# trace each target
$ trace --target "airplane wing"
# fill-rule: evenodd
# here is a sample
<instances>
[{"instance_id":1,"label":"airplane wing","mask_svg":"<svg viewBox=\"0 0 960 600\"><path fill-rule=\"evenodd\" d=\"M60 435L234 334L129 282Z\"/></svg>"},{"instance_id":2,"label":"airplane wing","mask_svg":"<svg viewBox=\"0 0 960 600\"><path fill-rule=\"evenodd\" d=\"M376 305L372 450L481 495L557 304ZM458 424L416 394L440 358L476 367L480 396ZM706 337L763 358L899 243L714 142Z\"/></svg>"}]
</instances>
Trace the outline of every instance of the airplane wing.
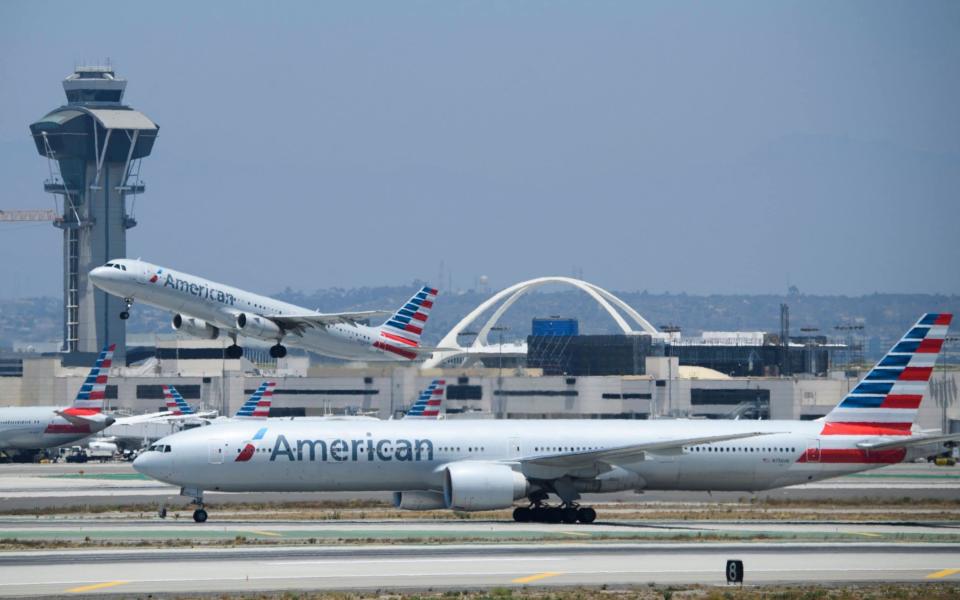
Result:
<instances>
[{"instance_id":1,"label":"airplane wing","mask_svg":"<svg viewBox=\"0 0 960 600\"><path fill-rule=\"evenodd\" d=\"M270 319L286 330L300 333L308 327L321 328L336 324L350 324L355 325L362 321L369 319L384 319L392 315L392 311L377 311L363 311L332 313L309 312L305 313L288 313L277 315L264 315L264 317Z\"/></svg>"},{"instance_id":2,"label":"airplane wing","mask_svg":"<svg viewBox=\"0 0 960 600\"><path fill-rule=\"evenodd\" d=\"M187 420L192 418L205 419L213 417L217 414L215 411L210 411L199 413L176 415L172 414L168 411L159 411L159 412L123 417L115 418L114 425L130 425L153 421L162 421L169 422Z\"/></svg>"},{"instance_id":3,"label":"airplane wing","mask_svg":"<svg viewBox=\"0 0 960 600\"><path fill-rule=\"evenodd\" d=\"M642 443L598 450L570 452L516 459L525 464L548 467L576 468L589 467L599 462L608 463L615 463L624 459L636 458L645 453L676 453L682 451L683 447L688 446L736 440L768 435L774 435L781 432L748 432L744 433L726 435L693 437Z\"/></svg>"},{"instance_id":4,"label":"airplane wing","mask_svg":"<svg viewBox=\"0 0 960 600\"><path fill-rule=\"evenodd\" d=\"M857 447L866 450L878 450L932 444L936 444L955 441L960 441L960 433L954 433L956 434L907 436L900 439L896 439L882 438L877 441L868 441L857 443Z\"/></svg>"}]
</instances>

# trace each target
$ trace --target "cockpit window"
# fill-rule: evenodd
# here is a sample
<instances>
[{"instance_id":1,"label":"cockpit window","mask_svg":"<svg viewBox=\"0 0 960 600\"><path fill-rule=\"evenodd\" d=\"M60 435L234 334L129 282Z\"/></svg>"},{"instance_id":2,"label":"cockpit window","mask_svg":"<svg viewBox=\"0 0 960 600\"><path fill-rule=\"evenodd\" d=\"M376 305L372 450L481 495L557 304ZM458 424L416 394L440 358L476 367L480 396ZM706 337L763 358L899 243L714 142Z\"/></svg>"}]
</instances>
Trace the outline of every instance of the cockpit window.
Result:
<instances>
[{"instance_id":1,"label":"cockpit window","mask_svg":"<svg viewBox=\"0 0 960 600\"><path fill-rule=\"evenodd\" d=\"M171 446L167 445L163 446L163 452L166 453L170 453L171 451Z\"/></svg>"},{"instance_id":2,"label":"cockpit window","mask_svg":"<svg viewBox=\"0 0 960 600\"><path fill-rule=\"evenodd\" d=\"M114 265L114 263L109 262L104 265L106 267L113 267Z\"/></svg>"}]
</instances>

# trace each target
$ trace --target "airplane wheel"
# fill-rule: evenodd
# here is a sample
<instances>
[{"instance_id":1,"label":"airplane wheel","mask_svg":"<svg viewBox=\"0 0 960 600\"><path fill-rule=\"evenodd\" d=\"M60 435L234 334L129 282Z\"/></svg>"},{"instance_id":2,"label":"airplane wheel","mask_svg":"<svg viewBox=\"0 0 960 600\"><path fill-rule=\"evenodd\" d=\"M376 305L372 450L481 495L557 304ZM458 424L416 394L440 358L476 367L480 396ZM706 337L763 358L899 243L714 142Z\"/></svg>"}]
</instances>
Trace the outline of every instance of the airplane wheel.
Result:
<instances>
[{"instance_id":1,"label":"airplane wheel","mask_svg":"<svg viewBox=\"0 0 960 600\"><path fill-rule=\"evenodd\" d=\"M122 311L119 315L120 320L128 320L130 315L128 311Z\"/></svg>"},{"instance_id":2,"label":"airplane wheel","mask_svg":"<svg viewBox=\"0 0 960 600\"><path fill-rule=\"evenodd\" d=\"M243 355L243 348L235 344L226 348L225 356L229 359L240 359Z\"/></svg>"},{"instance_id":3,"label":"airplane wheel","mask_svg":"<svg viewBox=\"0 0 960 600\"><path fill-rule=\"evenodd\" d=\"M575 524L578 519L578 509L571 507L561 509L562 521L567 524Z\"/></svg>"},{"instance_id":4,"label":"airplane wheel","mask_svg":"<svg viewBox=\"0 0 960 600\"><path fill-rule=\"evenodd\" d=\"M270 348L269 352L271 357L276 359L280 358L284 358L287 354L287 350L284 346L280 344L276 344Z\"/></svg>"},{"instance_id":5,"label":"airplane wheel","mask_svg":"<svg viewBox=\"0 0 960 600\"><path fill-rule=\"evenodd\" d=\"M587 524L591 523L595 521L597 515L595 510L590 507L580 508L577 512L577 519L580 523Z\"/></svg>"},{"instance_id":6,"label":"airplane wheel","mask_svg":"<svg viewBox=\"0 0 960 600\"><path fill-rule=\"evenodd\" d=\"M200 523L206 522L208 516L206 510L202 509L196 509L193 514L193 518L195 522Z\"/></svg>"},{"instance_id":7,"label":"airplane wheel","mask_svg":"<svg viewBox=\"0 0 960 600\"><path fill-rule=\"evenodd\" d=\"M533 512L530 508L526 507L517 507L513 512L513 519L517 522L530 522L533 518Z\"/></svg>"},{"instance_id":8,"label":"airplane wheel","mask_svg":"<svg viewBox=\"0 0 960 600\"><path fill-rule=\"evenodd\" d=\"M563 510L558 507L550 507L544 511L544 522L554 524L560 524L563 520Z\"/></svg>"},{"instance_id":9,"label":"airplane wheel","mask_svg":"<svg viewBox=\"0 0 960 600\"><path fill-rule=\"evenodd\" d=\"M161 507L158 511L158 515L160 519L165 519L167 515L167 510L165 507Z\"/></svg>"}]
</instances>

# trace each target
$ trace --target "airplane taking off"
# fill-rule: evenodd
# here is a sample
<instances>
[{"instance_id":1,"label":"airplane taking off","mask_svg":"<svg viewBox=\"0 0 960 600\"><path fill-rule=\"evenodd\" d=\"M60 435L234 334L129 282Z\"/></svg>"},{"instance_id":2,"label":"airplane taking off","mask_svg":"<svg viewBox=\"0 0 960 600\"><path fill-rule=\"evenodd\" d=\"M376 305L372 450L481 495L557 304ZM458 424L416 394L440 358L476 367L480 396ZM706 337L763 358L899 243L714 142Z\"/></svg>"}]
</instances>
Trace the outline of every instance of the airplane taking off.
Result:
<instances>
[{"instance_id":1,"label":"airplane taking off","mask_svg":"<svg viewBox=\"0 0 960 600\"><path fill-rule=\"evenodd\" d=\"M438 292L426 285L397 311L370 311L322 313L138 260L116 259L90 271L89 277L98 288L124 299L127 307L119 316L126 319L135 300L173 312L172 326L175 330L204 339L216 339L223 333L234 341L227 349L227 358L240 358L244 352L236 342L239 335L275 343L270 349L270 357L281 358L287 354L286 345L341 359L375 361L423 358L438 349L420 345L420 337ZM367 320L387 317L386 321L377 327L364 324Z\"/></svg>"},{"instance_id":2,"label":"airplane taking off","mask_svg":"<svg viewBox=\"0 0 960 600\"><path fill-rule=\"evenodd\" d=\"M111 345L101 352L80 389L71 407L46 406L0 407L0 450L40 450L68 444L101 431L118 420L103 413L106 386L115 346Z\"/></svg>"},{"instance_id":3,"label":"airplane taking off","mask_svg":"<svg viewBox=\"0 0 960 600\"><path fill-rule=\"evenodd\" d=\"M837 477L925 456L944 444L960 440L960 434L942 435L914 430L916 417L952 317L948 314L925 314L826 418L817 421L629 420L446 420L427 423L417 420L327 422L296 419L244 423L236 422L178 433L161 440L162 451L143 452L134 463L136 471L177 486L198 505L193 518L200 523L208 518L203 506L203 490L239 492L266 491L392 491L397 508L416 510L447 509L466 511L504 509L525 498L530 502L513 510L516 521L593 522L597 512L577 503L581 493L651 490L759 491ZM544 505L551 493L561 498L560 506Z\"/></svg>"}]
</instances>

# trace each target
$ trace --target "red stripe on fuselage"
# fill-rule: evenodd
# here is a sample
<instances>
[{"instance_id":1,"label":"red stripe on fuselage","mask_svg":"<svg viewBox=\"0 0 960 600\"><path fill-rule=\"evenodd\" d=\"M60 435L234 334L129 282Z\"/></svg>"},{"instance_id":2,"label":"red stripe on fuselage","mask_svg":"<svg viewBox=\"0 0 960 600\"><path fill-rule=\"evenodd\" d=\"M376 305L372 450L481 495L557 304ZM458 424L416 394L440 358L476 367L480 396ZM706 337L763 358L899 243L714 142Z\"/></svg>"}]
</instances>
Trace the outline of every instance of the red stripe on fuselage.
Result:
<instances>
[{"instance_id":1,"label":"red stripe on fuselage","mask_svg":"<svg viewBox=\"0 0 960 600\"><path fill-rule=\"evenodd\" d=\"M245 462L250 460L254 454L255 448L253 444L247 443L243 449L239 454L235 460L237 462Z\"/></svg>"},{"instance_id":2,"label":"red stripe on fuselage","mask_svg":"<svg viewBox=\"0 0 960 600\"><path fill-rule=\"evenodd\" d=\"M44 433L51 434L88 434L92 433L89 424L78 425L70 423L61 424L53 423L49 423L45 429Z\"/></svg>"},{"instance_id":3,"label":"red stripe on fuselage","mask_svg":"<svg viewBox=\"0 0 960 600\"><path fill-rule=\"evenodd\" d=\"M902 448L884 450L842 449L820 449L819 454L819 460L816 460L816 452L807 451L798 459L797 463L821 463L836 464L840 463L847 464L894 464L902 462L906 455L906 449Z\"/></svg>"},{"instance_id":4,"label":"red stripe on fuselage","mask_svg":"<svg viewBox=\"0 0 960 600\"><path fill-rule=\"evenodd\" d=\"M372 345L376 348L396 354L413 361L417 355L416 353L401 349L379 341L377 341Z\"/></svg>"},{"instance_id":5,"label":"red stripe on fuselage","mask_svg":"<svg viewBox=\"0 0 960 600\"><path fill-rule=\"evenodd\" d=\"M900 435L910 435L912 423L883 423L861 422L826 422L820 435L840 435L863 436Z\"/></svg>"},{"instance_id":6,"label":"red stripe on fuselage","mask_svg":"<svg viewBox=\"0 0 960 600\"><path fill-rule=\"evenodd\" d=\"M418 345L417 342L397 335L381 331L382 336L392 340L400 342L404 344L416 347Z\"/></svg>"}]
</instances>

